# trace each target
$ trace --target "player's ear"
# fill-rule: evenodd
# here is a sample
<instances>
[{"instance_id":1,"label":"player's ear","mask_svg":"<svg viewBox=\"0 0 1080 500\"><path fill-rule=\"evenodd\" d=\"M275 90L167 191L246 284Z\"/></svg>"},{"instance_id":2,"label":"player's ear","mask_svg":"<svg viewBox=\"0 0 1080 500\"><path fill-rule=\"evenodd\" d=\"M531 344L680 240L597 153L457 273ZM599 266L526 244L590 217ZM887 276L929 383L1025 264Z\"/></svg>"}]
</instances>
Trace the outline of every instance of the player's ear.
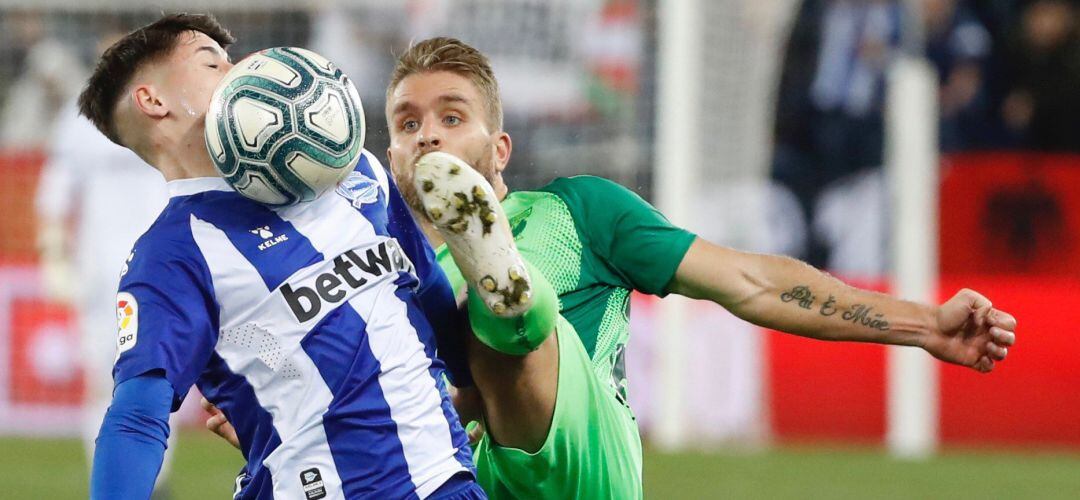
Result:
<instances>
[{"instance_id":1,"label":"player's ear","mask_svg":"<svg viewBox=\"0 0 1080 500\"><path fill-rule=\"evenodd\" d=\"M146 115L155 118L163 118L168 114L168 110L160 94L154 86L149 84L142 84L133 88L130 95L132 103L137 110Z\"/></svg>"},{"instance_id":2,"label":"player's ear","mask_svg":"<svg viewBox=\"0 0 1080 500\"><path fill-rule=\"evenodd\" d=\"M510 136L504 131L502 131L497 133L494 143L495 151L495 168L498 173L502 173L509 161L512 149L512 142Z\"/></svg>"}]
</instances>

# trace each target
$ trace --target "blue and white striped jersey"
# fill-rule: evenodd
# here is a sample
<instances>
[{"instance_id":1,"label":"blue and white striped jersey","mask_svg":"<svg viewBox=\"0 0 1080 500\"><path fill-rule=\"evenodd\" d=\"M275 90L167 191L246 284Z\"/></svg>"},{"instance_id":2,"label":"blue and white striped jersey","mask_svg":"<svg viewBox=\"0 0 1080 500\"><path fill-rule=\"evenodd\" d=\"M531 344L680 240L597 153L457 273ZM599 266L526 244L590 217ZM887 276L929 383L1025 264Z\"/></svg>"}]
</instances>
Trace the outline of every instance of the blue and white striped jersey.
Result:
<instances>
[{"instance_id":1,"label":"blue and white striped jersey","mask_svg":"<svg viewBox=\"0 0 1080 500\"><path fill-rule=\"evenodd\" d=\"M220 178L199 178L169 182L171 200L159 218L137 242L122 276L117 306L120 326L114 376L116 384L151 370L162 370L174 389L174 411L192 384L224 412L236 429L247 464L239 481L237 499L424 498L457 472L472 470L471 450L443 383L444 364L435 355L435 337L429 318L449 318L456 307L446 279L397 190L377 160L366 150L352 175L335 192L308 203L274 210L241 197Z\"/></svg>"}]
</instances>

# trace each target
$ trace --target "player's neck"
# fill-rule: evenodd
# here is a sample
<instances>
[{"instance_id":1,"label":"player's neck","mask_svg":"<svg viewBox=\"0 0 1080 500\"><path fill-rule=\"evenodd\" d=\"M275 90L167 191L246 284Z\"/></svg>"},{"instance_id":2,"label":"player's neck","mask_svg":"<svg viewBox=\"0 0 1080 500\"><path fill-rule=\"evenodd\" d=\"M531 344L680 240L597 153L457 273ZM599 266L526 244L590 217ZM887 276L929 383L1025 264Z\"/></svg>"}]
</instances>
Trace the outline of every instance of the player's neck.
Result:
<instances>
[{"instance_id":1,"label":"player's neck","mask_svg":"<svg viewBox=\"0 0 1080 500\"><path fill-rule=\"evenodd\" d=\"M204 177L216 177L220 175L214 166L203 142L196 144L186 143L181 147L176 147L161 151L153 163L163 175L166 181Z\"/></svg>"}]
</instances>

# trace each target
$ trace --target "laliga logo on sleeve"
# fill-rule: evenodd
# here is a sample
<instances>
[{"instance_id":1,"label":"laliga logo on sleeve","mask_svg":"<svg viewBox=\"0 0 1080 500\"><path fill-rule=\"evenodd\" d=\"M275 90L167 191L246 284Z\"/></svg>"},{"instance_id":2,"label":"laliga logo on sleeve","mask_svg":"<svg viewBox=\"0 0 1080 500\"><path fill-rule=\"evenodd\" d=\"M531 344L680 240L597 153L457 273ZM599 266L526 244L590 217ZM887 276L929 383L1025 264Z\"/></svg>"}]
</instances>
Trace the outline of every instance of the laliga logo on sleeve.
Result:
<instances>
[{"instance_id":1,"label":"laliga logo on sleeve","mask_svg":"<svg viewBox=\"0 0 1080 500\"><path fill-rule=\"evenodd\" d=\"M120 354L134 347L137 341L138 319L138 306L137 302L132 294L126 292L122 292L117 295L117 315L118 327L117 350L116 358L118 359Z\"/></svg>"}]
</instances>

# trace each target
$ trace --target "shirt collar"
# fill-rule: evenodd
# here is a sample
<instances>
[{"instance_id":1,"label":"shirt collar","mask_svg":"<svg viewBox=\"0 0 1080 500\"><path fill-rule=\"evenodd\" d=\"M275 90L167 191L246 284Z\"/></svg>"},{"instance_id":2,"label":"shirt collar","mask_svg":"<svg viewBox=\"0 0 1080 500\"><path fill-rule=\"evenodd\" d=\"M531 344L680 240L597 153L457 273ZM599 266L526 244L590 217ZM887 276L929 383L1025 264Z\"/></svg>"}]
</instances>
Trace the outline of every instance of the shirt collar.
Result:
<instances>
[{"instance_id":1,"label":"shirt collar","mask_svg":"<svg viewBox=\"0 0 1080 500\"><path fill-rule=\"evenodd\" d=\"M200 177L196 178L180 179L167 182L167 186L170 197L186 196L209 191L231 191L234 189L221 177L213 176L215 177Z\"/></svg>"}]
</instances>

